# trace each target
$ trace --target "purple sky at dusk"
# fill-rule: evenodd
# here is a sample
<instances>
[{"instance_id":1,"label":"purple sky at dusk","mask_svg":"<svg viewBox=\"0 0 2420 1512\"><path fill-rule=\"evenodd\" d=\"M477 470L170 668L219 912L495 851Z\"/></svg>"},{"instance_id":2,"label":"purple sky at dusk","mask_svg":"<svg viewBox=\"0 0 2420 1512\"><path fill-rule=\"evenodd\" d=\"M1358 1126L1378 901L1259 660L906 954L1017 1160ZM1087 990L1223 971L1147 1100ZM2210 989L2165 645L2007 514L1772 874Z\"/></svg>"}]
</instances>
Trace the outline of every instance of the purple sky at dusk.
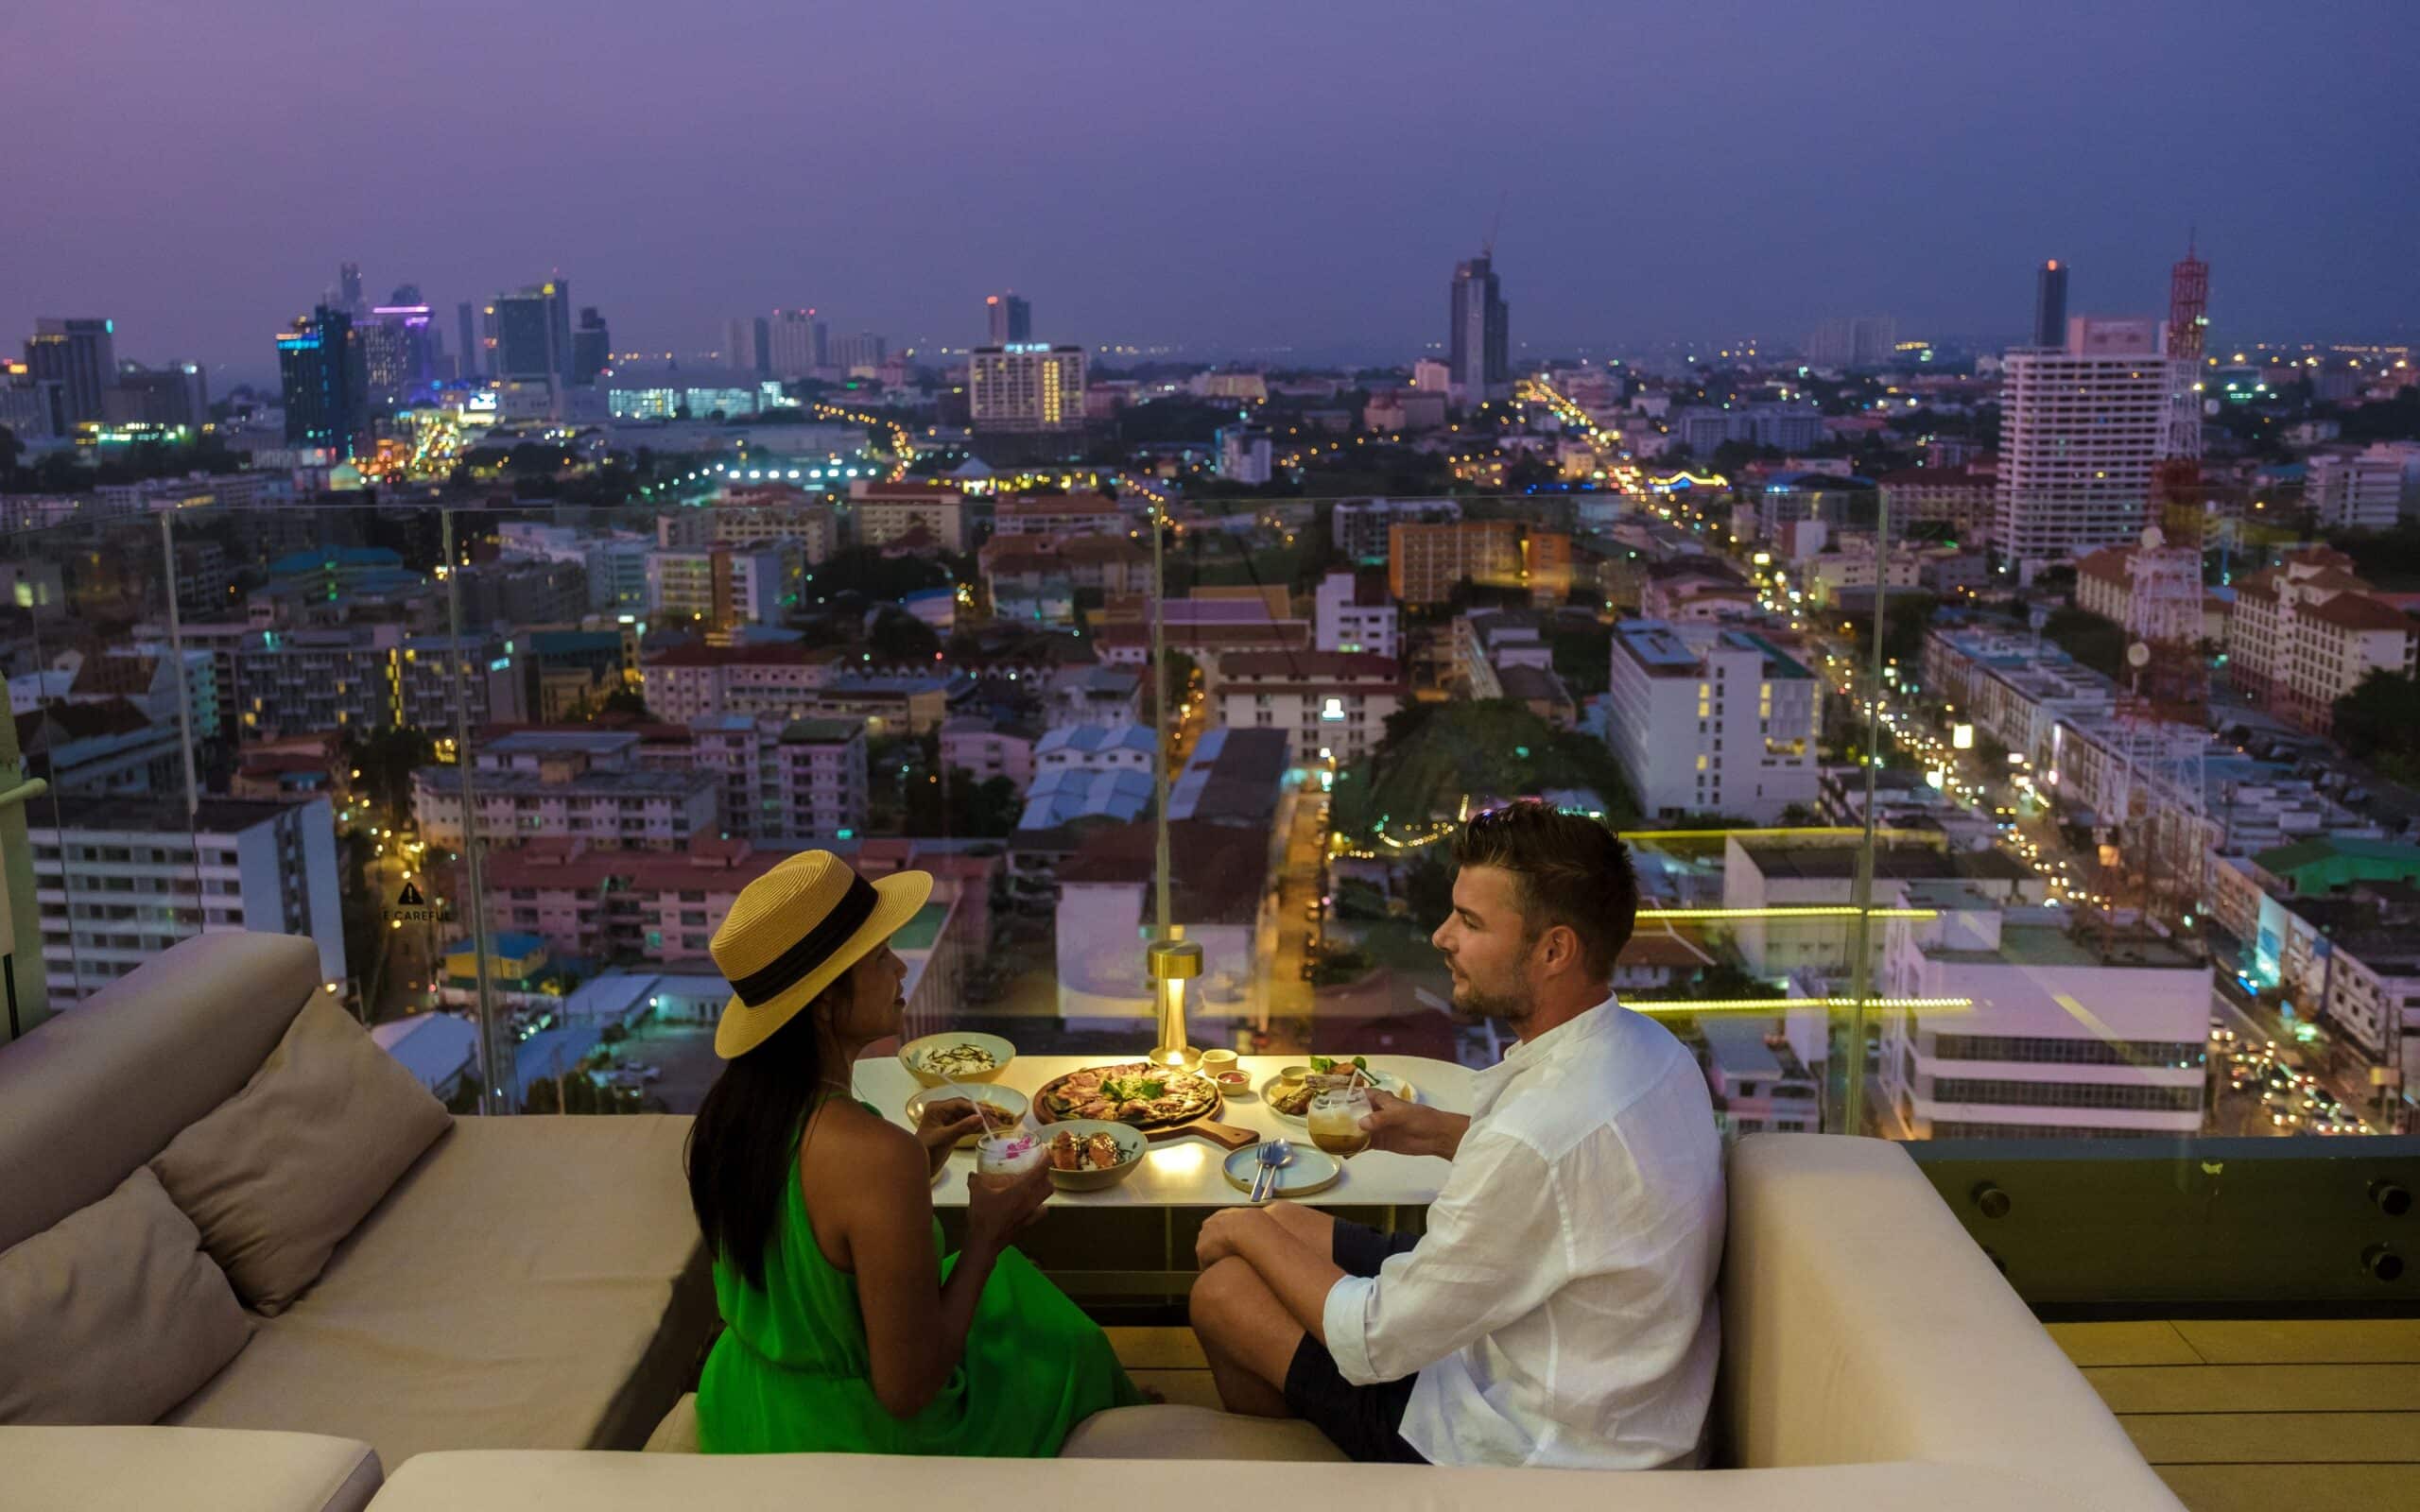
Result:
<instances>
[{"instance_id":1,"label":"purple sky at dusk","mask_svg":"<svg viewBox=\"0 0 2420 1512\"><path fill-rule=\"evenodd\" d=\"M0 246L0 340L11 350L37 316L113 316L123 356L196 356L245 377L271 371L270 335L357 259L373 300L408 280L440 307L450 350L453 304L558 271L612 320L616 347L702 352L729 315L811 302L834 324L923 346L978 338L982 294L1011 285L1033 300L1038 337L1409 356L1443 335L1448 275L1505 202L1496 257L1520 349L1755 334L1793 341L1824 316L1892 312L1905 335L2013 335L2030 316L2031 267L2045 255L2070 261L2078 313L2153 313L2191 222L2211 263L2216 338L2407 333L2420 323L2420 99L2411 83L2413 11L2401 0L2108 4L1461 3L803 3L799 0L424 0L374 7L330 0L79 0L0 9L0 97L14 127Z\"/></svg>"}]
</instances>

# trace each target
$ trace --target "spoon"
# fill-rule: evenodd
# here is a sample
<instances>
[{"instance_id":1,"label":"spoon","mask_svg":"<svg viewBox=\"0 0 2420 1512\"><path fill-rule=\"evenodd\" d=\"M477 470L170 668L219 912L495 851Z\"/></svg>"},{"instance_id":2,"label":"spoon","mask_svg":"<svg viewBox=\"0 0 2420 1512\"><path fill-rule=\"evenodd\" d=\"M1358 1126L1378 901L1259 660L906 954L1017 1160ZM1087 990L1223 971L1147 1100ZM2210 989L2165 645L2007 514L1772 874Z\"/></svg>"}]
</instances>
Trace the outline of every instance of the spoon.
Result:
<instances>
[{"instance_id":1,"label":"spoon","mask_svg":"<svg viewBox=\"0 0 2420 1512\"><path fill-rule=\"evenodd\" d=\"M1270 1200L1278 1186L1280 1170L1291 1161L1291 1143L1281 1137L1271 1142L1264 1168L1265 1176L1260 1195L1251 1200L1257 1201Z\"/></svg>"}]
</instances>

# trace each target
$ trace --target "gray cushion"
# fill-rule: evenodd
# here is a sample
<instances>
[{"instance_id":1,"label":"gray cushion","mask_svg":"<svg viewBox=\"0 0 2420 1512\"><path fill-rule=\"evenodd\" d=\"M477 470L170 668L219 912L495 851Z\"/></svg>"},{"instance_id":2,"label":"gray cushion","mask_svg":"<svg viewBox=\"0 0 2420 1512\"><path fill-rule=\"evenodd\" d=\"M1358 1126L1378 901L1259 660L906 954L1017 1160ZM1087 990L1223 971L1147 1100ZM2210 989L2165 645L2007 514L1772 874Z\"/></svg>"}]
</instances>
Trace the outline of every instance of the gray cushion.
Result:
<instances>
[{"instance_id":1,"label":"gray cushion","mask_svg":"<svg viewBox=\"0 0 2420 1512\"><path fill-rule=\"evenodd\" d=\"M321 995L302 1009L278 1045L241 1091L177 1136L151 1164L171 1197L193 1218L207 1247L248 1304L266 1314L277 1314L317 1278L333 1251L427 1147L453 1125L445 1108L332 1001Z\"/></svg>"},{"instance_id":2,"label":"gray cushion","mask_svg":"<svg viewBox=\"0 0 2420 1512\"><path fill-rule=\"evenodd\" d=\"M251 1325L221 1271L200 1250L200 1236L147 1167L132 1174L112 1194L0 1254L0 1424L148 1424L218 1372L245 1346Z\"/></svg>"},{"instance_id":3,"label":"gray cushion","mask_svg":"<svg viewBox=\"0 0 2420 1512\"><path fill-rule=\"evenodd\" d=\"M0 1250L105 1197L188 1125L244 1087L320 983L319 952L310 940L287 936L231 932L190 937L0 1051Z\"/></svg>"},{"instance_id":4,"label":"gray cushion","mask_svg":"<svg viewBox=\"0 0 2420 1512\"><path fill-rule=\"evenodd\" d=\"M114 1427L0 1427L0 1503L10 1512L93 1512L99 1510L173 1508L178 1512L360 1512L371 1503L382 1479L379 1460L365 1444L294 1433Z\"/></svg>"},{"instance_id":5,"label":"gray cushion","mask_svg":"<svg viewBox=\"0 0 2420 1512\"><path fill-rule=\"evenodd\" d=\"M1183 1404L1155 1404L1105 1410L1085 1418L1065 1437L1059 1453L1063 1459L1335 1462L1348 1459L1317 1427L1302 1419L1256 1418Z\"/></svg>"}]
</instances>

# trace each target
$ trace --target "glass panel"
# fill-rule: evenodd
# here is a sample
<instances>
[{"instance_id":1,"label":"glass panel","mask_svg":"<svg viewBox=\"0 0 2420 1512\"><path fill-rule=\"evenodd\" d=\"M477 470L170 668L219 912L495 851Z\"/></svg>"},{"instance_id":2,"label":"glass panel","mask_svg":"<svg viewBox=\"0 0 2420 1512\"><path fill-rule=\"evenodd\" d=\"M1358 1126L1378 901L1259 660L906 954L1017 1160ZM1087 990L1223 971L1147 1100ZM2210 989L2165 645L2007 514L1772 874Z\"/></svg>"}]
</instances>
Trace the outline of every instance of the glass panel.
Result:
<instances>
[{"instance_id":1,"label":"glass panel","mask_svg":"<svg viewBox=\"0 0 2420 1512\"><path fill-rule=\"evenodd\" d=\"M1996 438L1983 414L1942 415L1922 455L1802 423L1873 401L1890 378L1616 362L1553 366L1433 428L1409 371L1305 377L1094 368L1110 419L1083 441L950 428L940 368L877 392L801 376L680 416L508 421L491 387L436 387L386 416L361 472L236 466L227 444L21 467L9 500L9 669L29 770L72 767L28 808L52 1003L63 1004L196 929L278 926L312 935L353 1009L376 1025L438 1009L475 1024L485 959L499 1108L695 1107L723 992L709 943L741 885L801 848L835 848L865 872L932 871L934 901L897 942L910 968L907 1034L982 1028L1030 1051L1138 1056L1159 1034L1147 947L1165 931L1203 950L1184 1000L1193 1043L1293 1055L1373 1047L1490 1064L1502 1028L1459 1008L1431 936L1451 894L1447 840L1466 816L1523 796L1597 814L1630 840L1644 896L1616 988L1696 1047L1728 1127L1853 1129L1905 1139L1988 1133L2363 1133L2409 1125L2397 1075L2419 1008L2404 892L2415 880L2395 730L2360 695L2331 741L2314 726L2358 680L2276 610L2396 570L2391 548L2339 531L2349 567L2297 544L2290 487L2203 488L2169 522L2193 551L2039 567L1986 551L2000 490L1967 463ZM1729 397L1806 454L1789 470L1704 417ZM2144 637L2153 606L2208 590L2190 644ZM257 875L233 804L277 814ZM126 730L77 736L105 708Z\"/></svg>"}]
</instances>

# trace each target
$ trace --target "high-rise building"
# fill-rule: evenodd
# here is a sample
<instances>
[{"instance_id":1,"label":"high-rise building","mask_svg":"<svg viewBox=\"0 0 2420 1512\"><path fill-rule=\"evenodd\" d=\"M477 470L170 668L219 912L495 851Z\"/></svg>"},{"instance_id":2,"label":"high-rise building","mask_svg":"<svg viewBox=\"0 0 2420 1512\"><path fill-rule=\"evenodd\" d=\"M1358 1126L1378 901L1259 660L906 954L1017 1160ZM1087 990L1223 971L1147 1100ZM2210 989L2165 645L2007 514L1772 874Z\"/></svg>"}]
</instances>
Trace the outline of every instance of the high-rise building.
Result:
<instances>
[{"instance_id":1,"label":"high-rise building","mask_svg":"<svg viewBox=\"0 0 2420 1512\"><path fill-rule=\"evenodd\" d=\"M78 423L103 420L103 393L117 378L113 348L113 320L103 318L44 318L37 319L36 331L24 347L31 383L57 382L60 387L61 421L67 430Z\"/></svg>"},{"instance_id":2,"label":"high-rise building","mask_svg":"<svg viewBox=\"0 0 2420 1512\"><path fill-rule=\"evenodd\" d=\"M1031 329L1030 301L1011 292L986 296L989 344L996 346L1030 341Z\"/></svg>"},{"instance_id":3,"label":"high-rise building","mask_svg":"<svg viewBox=\"0 0 2420 1512\"><path fill-rule=\"evenodd\" d=\"M573 358L572 380L575 385L589 386L611 365L611 344L609 328L597 308L593 306L580 309L579 328L573 333Z\"/></svg>"},{"instance_id":4,"label":"high-rise building","mask_svg":"<svg viewBox=\"0 0 2420 1512\"><path fill-rule=\"evenodd\" d=\"M877 334L863 332L832 339L829 344L830 364L846 376L863 369L879 369L883 365L887 351L886 339Z\"/></svg>"},{"instance_id":5,"label":"high-rise building","mask_svg":"<svg viewBox=\"0 0 2420 1512\"><path fill-rule=\"evenodd\" d=\"M787 379L810 377L827 365L829 340L827 324L817 317L817 311L813 307L799 309L775 309L770 318L768 376Z\"/></svg>"},{"instance_id":6,"label":"high-rise building","mask_svg":"<svg viewBox=\"0 0 2420 1512\"><path fill-rule=\"evenodd\" d=\"M432 316L427 305L416 303L375 306L358 328L370 396L374 402L391 404L404 399L413 388L435 379Z\"/></svg>"},{"instance_id":7,"label":"high-rise building","mask_svg":"<svg viewBox=\"0 0 2420 1512\"><path fill-rule=\"evenodd\" d=\"M773 376L770 323L764 316L734 318L726 321L723 347L726 364L735 372L761 378Z\"/></svg>"},{"instance_id":8,"label":"high-rise building","mask_svg":"<svg viewBox=\"0 0 2420 1512\"><path fill-rule=\"evenodd\" d=\"M366 314L367 308L363 294L363 284L359 264L348 261L340 264L338 296L342 308L347 315L358 320Z\"/></svg>"},{"instance_id":9,"label":"high-rise building","mask_svg":"<svg viewBox=\"0 0 2420 1512\"><path fill-rule=\"evenodd\" d=\"M1086 355L1082 347L1017 343L976 348L970 354L968 387L972 427L980 433L1042 433L1081 430L1085 416Z\"/></svg>"},{"instance_id":10,"label":"high-rise building","mask_svg":"<svg viewBox=\"0 0 2420 1512\"><path fill-rule=\"evenodd\" d=\"M2055 348L2063 346L2066 340L2068 267L2058 259L2048 259L2038 271L2032 345L2038 348Z\"/></svg>"},{"instance_id":11,"label":"high-rise building","mask_svg":"<svg viewBox=\"0 0 2420 1512\"><path fill-rule=\"evenodd\" d=\"M321 797L300 803L205 798L190 813L183 799L141 799L119 796L45 799L44 823L35 833L31 861L41 907L44 956L52 1005L83 1000L189 935L241 930L308 936L319 947L322 980L340 981L347 975L340 880L330 799Z\"/></svg>"},{"instance_id":12,"label":"high-rise building","mask_svg":"<svg viewBox=\"0 0 2420 1512\"><path fill-rule=\"evenodd\" d=\"M1886 366L1893 360L1896 344L1896 319L1887 315L1858 318L1837 318L1824 321L1807 336L1805 352L1810 364L1839 368Z\"/></svg>"},{"instance_id":13,"label":"high-rise building","mask_svg":"<svg viewBox=\"0 0 2420 1512\"><path fill-rule=\"evenodd\" d=\"M1793 803L1811 807L1819 795L1816 742L1821 730L1821 684L1806 668L1758 633L1713 625L1638 619L1616 626L1611 651L1607 739L1645 814L1658 818L1710 812L1745 816L1753 822L1772 824Z\"/></svg>"},{"instance_id":14,"label":"high-rise building","mask_svg":"<svg viewBox=\"0 0 2420 1512\"><path fill-rule=\"evenodd\" d=\"M573 383L574 362L568 284L562 280L551 280L497 297L492 307L494 313L494 363L492 375L505 381L548 381L566 390Z\"/></svg>"},{"instance_id":15,"label":"high-rise building","mask_svg":"<svg viewBox=\"0 0 2420 1512\"><path fill-rule=\"evenodd\" d=\"M489 370L484 360L485 344L482 339L483 330L481 309L475 301L464 301L458 303L458 352L457 369L458 377L467 380L478 379Z\"/></svg>"},{"instance_id":16,"label":"high-rise building","mask_svg":"<svg viewBox=\"0 0 2420 1512\"><path fill-rule=\"evenodd\" d=\"M130 366L103 394L103 420L110 424L161 425L197 430L210 420L206 380L199 364L174 361L163 369L149 369Z\"/></svg>"},{"instance_id":17,"label":"high-rise building","mask_svg":"<svg viewBox=\"0 0 2420 1512\"><path fill-rule=\"evenodd\" d=\"M298 318L293 328L277 335L286 440L290 446L323 448L348 458L368 448L371 437L366 363L349 315L320 304L310 317Z\"/></svg>"},{"instance_id":18,"label":"high-rise building","mask_svg":"<svg viewBox=\"0 0 2420 1512\"><path fill-rule=\"evenodd\" d=\"M2162 444L2169 387L2169 365L2160 351L2159 322L2150 318L2107 319L2081 317L2070 319L2065 341L2058 349L2014 349L2003 358L2003 421L1993 544L2026 582L2042 566L2081 556L2101 546L2130 542L2140 534Z\"/></svg>"},{"instance_id":19,"label":"high-rise building","mask_svg":"<svg viewBox=\"0 0 2420 1512\"><path fill-rule=\"evenodd\" d=\"M1488 255L1458 263L1450 290L1449 365L1453 382L1463 402L1471 404L1510 395L1508 307L1500 297L1500 285Z\"/></svg>"}]
</instances>

